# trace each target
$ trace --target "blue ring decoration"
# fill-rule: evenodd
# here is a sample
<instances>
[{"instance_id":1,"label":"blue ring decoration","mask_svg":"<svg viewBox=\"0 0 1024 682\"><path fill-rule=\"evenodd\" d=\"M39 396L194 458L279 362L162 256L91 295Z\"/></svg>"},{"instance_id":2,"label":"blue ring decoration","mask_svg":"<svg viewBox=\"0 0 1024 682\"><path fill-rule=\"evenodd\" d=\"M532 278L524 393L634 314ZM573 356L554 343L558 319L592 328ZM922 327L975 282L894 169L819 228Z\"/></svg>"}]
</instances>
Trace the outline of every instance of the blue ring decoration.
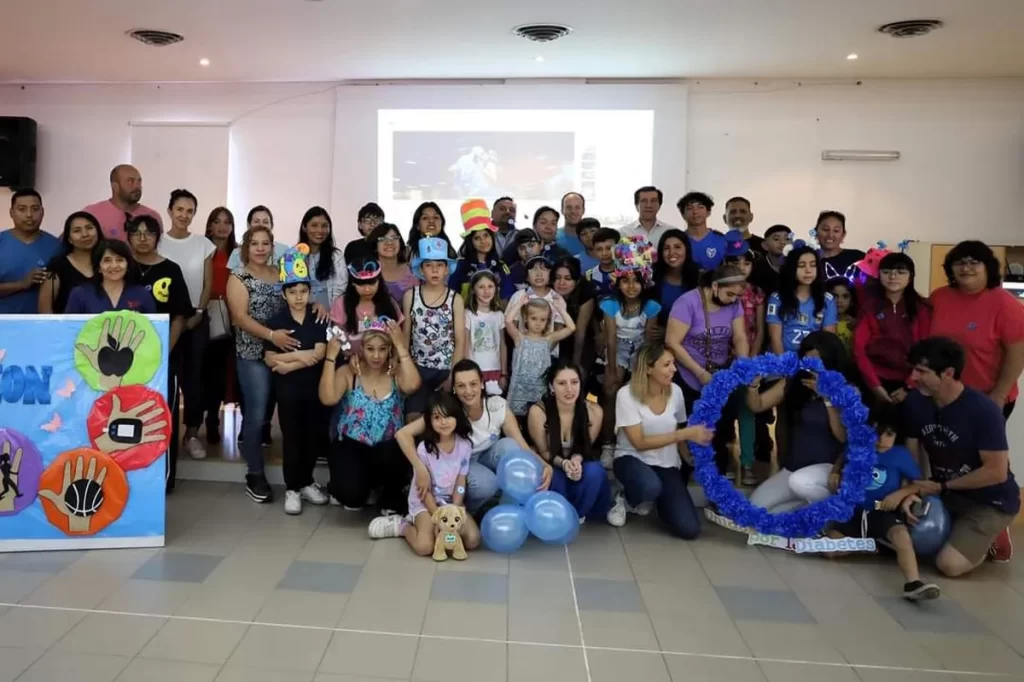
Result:
<instances>
[{"instance_id":1,"label":"blue ring decoration","mask_svg":"<svg viewBox=\"0 0 1024 682\"><path fill-rule=\"evenodd\" d=\"M722 409L736 388L749 385L759 376L794 376L801 368L818 373L818 393L841 411L842 421L847 431L846 462L839 491L828 498L793 511L775 514L750 503L745 496L718 472L713 447L689 443L696 464L696 476L709 500L716 504L719 512L740 526L752 528L761 533L796 538L817 536L829 523L849 520L857 506L863 503L866 489L872 479L872 469L877 460L875 431L867 424L868 413L857 390L848 384L842 374L825 369L819 358L811 357L800 358L794 353L737 359L729 368L716 372L694 407L690 422L714 428L720 418Z\"/></svg>"}]
</instances>

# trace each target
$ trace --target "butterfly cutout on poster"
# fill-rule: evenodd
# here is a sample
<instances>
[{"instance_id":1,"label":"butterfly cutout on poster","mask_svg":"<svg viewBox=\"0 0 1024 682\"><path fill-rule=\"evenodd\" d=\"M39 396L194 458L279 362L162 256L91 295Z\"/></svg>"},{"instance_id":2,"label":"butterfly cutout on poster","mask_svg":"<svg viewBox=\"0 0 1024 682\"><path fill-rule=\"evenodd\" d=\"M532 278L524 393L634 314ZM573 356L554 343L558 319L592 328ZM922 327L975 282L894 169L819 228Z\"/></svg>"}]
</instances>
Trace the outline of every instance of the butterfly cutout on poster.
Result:
<instances>
[{"instance_id":1,"label":"butterfly cutout on poster","mask_svg":"<svg viewBox=\"0 0 1024 682\"><path fill-rule=\"evenodd\" d=\"M52 434L57 432L63 425L62 419L58 413L54 413L52 419L48 422L42 425L40 428L45 431Z\"/></svg>"},{"instance_id":2,"label":"butterfly cutout on poster","mask_svg":"<svg viewBox=\"0 0 1024 682\"><path fill-rule=\"evenodd\" d=\"M67 399L72 397L76 390L76 385L71 378L65 380L65 382L61 388L56 391L57 395L62 398Z\"/></svg>"},{"instance_id":3,"label":"butterfly cutout on poster","mask_svg":"<svg viewBox=\"0 0 1024 682\"><path fill-rule=\"evenodd\" d=\"M4 349L0 349L0 361L1 363L4 359L7 351Z\"/></svg>"}]
</instances>

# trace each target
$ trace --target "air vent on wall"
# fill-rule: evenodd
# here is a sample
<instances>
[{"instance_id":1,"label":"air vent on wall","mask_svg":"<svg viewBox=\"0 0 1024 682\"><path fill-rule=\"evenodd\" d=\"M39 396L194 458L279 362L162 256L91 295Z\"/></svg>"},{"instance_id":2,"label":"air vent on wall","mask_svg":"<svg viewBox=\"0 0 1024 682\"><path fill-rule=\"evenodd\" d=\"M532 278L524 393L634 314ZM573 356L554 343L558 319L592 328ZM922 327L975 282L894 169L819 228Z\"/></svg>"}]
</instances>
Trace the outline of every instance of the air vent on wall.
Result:
<instances>
[{"instance_id":1,"label":"air vent on wall","mask_svg":"<svg viewBox=\"0 0 1024 682\"><path fill-rule=\"evenodd\" d=\"M147 45L159 47L174 44L185 40L182 35L175 33L166 31L150 29L134 29L127 32L127 35L134 39Z\"/></svg>"},{"instance_id":2,"label":"air vent on wall","mask_svg":"<svg viewBox=\"0 0 1024 682\"><path fill-rule=\"evenodd\" d=\"M559 24L524 24L514 28L513 33L520 37L526 38L532 41L543 43L547 43L569 35L573 30L571 27Z\"/></svg>"},{"instance_id":3,"label":"air vent on wall","mask_svg":"<svg viewBox=\"0 0 1024 682\"><path fill-rule=\"evenodd\" d=\"M933 19L918 19L914 20L907 20L889 23L879 27L878 31L897 38L910 38L922 36L942 27L944 25L941 20Z\"/></svg>"}]
</instances>

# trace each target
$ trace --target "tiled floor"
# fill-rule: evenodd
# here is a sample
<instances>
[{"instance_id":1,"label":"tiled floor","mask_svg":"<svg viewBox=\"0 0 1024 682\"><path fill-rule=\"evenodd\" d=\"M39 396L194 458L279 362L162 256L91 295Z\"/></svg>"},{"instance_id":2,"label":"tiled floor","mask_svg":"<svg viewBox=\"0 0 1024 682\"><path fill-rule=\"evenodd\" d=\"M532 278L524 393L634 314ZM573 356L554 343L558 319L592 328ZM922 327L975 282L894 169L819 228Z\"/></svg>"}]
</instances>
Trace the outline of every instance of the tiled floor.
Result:
<instances>
[{"instance_id":1,"label":"tiled floor","mask_svg":"<svg viewBox=\"0 0 1024 682\"><path fill-rule=\"evenodd\" d=\"M286 517L279 506L253 506L238 485L183 482L169 501L167 549L0 555L0 680L56 681L383 682L389 680L546 682L818 681L917 682L1024 680L1024 559L1009 565L987 565L967 580L941 580L943 599L916 607L899 599L901 579L891 559L868 557L837 561L745 546L739 536L709 525L700 541L689 543L666 537L651 519L632 518L623 530L589 523L569 550L532 543L511 557L476 551L464 564L413 557L401 540L371 541L365 535L367 517L333 508L308 508L301 517Z\"/></svg>"}]
</instances>

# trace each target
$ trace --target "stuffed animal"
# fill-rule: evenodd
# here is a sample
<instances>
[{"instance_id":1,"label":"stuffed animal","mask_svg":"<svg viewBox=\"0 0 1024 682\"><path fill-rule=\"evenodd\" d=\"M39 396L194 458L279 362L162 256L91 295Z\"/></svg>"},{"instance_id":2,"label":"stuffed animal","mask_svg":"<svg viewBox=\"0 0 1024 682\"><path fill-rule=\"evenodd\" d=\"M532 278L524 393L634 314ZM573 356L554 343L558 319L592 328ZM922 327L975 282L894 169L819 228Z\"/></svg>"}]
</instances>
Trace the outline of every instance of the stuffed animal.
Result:
<instances>
[{"instance_id":1,"label":"stuffed animal","mask_svg":"<svg viewBox=\"0 0 1024 682\"><path fill-rule=\"evenodd\" d=\"M463 525L466 513L463 507L452 504L448 504L437 508L432 517L435 527L435 541L433 557L435 561L445 561L448 557L447 551L451 551L453 558L460 561L468 557L464 547L460 532Z\"/></svg>"}]
</instances>

